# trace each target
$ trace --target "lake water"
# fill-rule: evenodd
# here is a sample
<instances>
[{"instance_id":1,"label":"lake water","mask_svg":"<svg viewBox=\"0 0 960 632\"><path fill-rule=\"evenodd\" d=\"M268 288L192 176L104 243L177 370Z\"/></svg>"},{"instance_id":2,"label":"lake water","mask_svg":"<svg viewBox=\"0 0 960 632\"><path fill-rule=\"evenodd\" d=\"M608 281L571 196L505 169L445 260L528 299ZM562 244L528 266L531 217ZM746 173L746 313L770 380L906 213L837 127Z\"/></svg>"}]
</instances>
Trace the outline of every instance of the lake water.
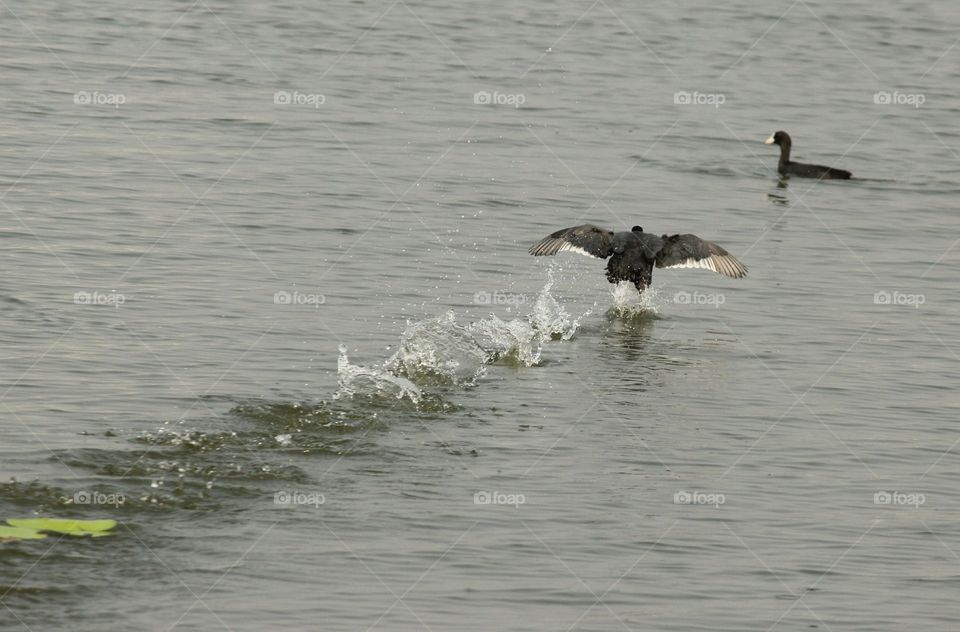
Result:
<instances>
[{"instance_id":1,"label":"lake water","mask_svg":"<svg viewBox=\"0 0 960 632\"><path fill-rule=\"evenodd\" d=\"M948 630L960 626L960 447L958 246L960 13L950 2L595 2L479 4L432 2L229 3L218 0L70 5L45 0L2 7L3 144L0 148L0 338L0 517L115 518L115 535L94 539L60 537L0 544L0 630ZM602 262L571 254L535 260L526 248L553 230L589 221L622 231L637 223L654 233L690 232L720 243L751 269L742 281L694 270L659 270L645 299L606 283ZM777 150L761 143L777 128L792 133L795 159L850 169L858 181L777 181Z\"/></svg>"}]
</instances>

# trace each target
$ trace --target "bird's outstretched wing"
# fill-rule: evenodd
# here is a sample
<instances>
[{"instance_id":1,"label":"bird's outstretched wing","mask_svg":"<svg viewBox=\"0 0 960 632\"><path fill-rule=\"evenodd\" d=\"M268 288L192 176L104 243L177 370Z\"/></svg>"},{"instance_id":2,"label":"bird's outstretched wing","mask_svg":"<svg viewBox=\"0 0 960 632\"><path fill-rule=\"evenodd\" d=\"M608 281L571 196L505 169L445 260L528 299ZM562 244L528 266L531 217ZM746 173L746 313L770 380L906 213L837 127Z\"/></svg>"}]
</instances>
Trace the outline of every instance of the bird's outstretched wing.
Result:
<instances>
[{"instance_id":1,"label":"bird's outstretched wing","mask_svg":"<svg viewBox=\"0 0 960 632\"><path fill-rule=\"evenodd\" d=\"M608 230L591 224L586 224L557 231L546 237L530 248L528 252L535 256L547 256L554 255L560 252L575 252L592 257L607 258L613 253L613 231Z\"/></svg>"},{"instance_id":2,"label":"bird's outstretched wing","mask_svg":"<svg viewBox=\"0 0 960 632\"><path fill-rule=\"evenodd\" d=\"M747 268L742 263L720 246L691 234L663 236L664 244L656 258L656 267L661 268L694 268L707 269L729 277L738 278L746 276Z\"/></svg>"}]
</instances>

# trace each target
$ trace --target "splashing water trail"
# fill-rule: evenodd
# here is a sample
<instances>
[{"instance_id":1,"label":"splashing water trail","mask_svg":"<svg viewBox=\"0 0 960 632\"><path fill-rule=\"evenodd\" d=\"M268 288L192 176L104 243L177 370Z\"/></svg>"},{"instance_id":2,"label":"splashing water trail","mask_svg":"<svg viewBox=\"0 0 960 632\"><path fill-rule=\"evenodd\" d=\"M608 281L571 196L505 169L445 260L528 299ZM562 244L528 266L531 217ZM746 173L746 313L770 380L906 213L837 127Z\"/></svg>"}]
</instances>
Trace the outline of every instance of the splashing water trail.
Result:
<instances>
[{"instance_id":1,"label":"splashing water trail","mask_svg":"<svg viewBox=\"0 0 960 632\"><path fill-rule=\"evenodd\" d=\"M607 312L609 316L626 319L631 319L655 316L659 313L662 302L659 295L659 289L649 286L642 294L638 294L633 284L627 281L622 281L615 286L611 292L613 304Z\"/></svg>"},{"instance_id":2,"label":"splashing water trail","mask_svg":"<svg viewBox=\"0 0 960 632\"><path fill-rule=\"evenodd\" d=\"M540 359L541 345L542 340L538 333L527 320L515 319L505 322L492 314L488 319L483 319L472 324L467 327L471 334L488 352L488 363L502 359L509 359L523 366L531 366L538 363Z\"/></svg>"},{"instance_id":3,"label":"splashing water trail","mask_svg":"<svg viewBox=\"0 0 960 632\"><path fill-rule=\"evenodd\" d=\"M456 323L456 316L451 309L437 316L408 324L402 335L397 352L384 362L384 367L394 373L404 375L413 380L454 384L470 384L482 377L484 366L490 359L490 353L473 337L468 329Z\"/></svg>"},{"instance_id":4,"label":"splashing water trail","mask_svg":"<svg viewBox=\"0 0 960 632\"><path fill-rule=\"evenodd\" d=\"M465 325L458 324L452 309L433 317L409 323L402 334L397 351L378 366L368 367L350 364L346 347L341 346L338 362L338 390L334 398L351 397L357 395L407 397L416 405L424 398L423 388L429 386L472 386L485 375L489 364L503 361L522 366L532 366L539 363L543 343L548 340L569 340L576 332L581 321L591 310L573 319L551 293L554 281L553 273L550 269L547 283L538 295L531 312L524 317L505 321L493 315Z\"/></svg>"},{"instance_id":5,"label":"splashing water trail","mask_svg":"<svg viewBox=\"0 0 960 632\"><path fill-rule=\"evenodd\" d=\"M339 346L340 355L338 359L338 391L334 394L334 398L338 399L344 396L351 397L360 392L367 394L388 394L400 399L408 396L413 403L419 403L422 394L419 388L408 379L392 374L388 370L365 367L351 364L347 355L347 348L344 344Z\"/></svg>"},{"instance_id":6,"label":"splashing water trail","mask_svg":"<svg viewBox=\"0 0 960 632\"><path fill-rule=\"evenodd\" d=\"M571 318L551 292L555 281L554 277L555 265L551 265L548 269L548 280L535 301L532 312L527 316L532 327L541 334L541 339L551 338L562 340L567 340L571 339L579 327L581 320L590 314L592 310L588 310L576 318Z\"/></svg>"}]
</instances>

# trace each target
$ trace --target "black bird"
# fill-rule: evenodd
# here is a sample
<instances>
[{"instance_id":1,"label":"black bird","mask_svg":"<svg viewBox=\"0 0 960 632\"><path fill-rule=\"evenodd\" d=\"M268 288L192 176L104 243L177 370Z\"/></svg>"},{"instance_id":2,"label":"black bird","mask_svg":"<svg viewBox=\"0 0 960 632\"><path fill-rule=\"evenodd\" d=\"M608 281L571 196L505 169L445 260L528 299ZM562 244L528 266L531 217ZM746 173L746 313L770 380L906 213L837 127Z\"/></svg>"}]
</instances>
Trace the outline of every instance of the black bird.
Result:
<instances>
[{"instance_id":1,"label":"black bird","mask_svg":"<svg viewBox=\"0 0 960 632\"><path fill-rule=\"evenodd\" d=\"M603 259L609 258L606 275L609 282L632 281L641 294L651 283L654 264L657 268L696 268L707 269L729 277L742 278L747 274L747 268L720 246L691 234L657 235L643 232L642 226L634 226L631 231L615 232L590 224L586 224L556 231L530 248L529 253L535 256L550 256L562 252L569 251Z\"/></svg>"},{"instance_id":2,"label":"black bird","mask_svg":"<svg viewBox=\"0 0 960 632\"><path fill-rule=\"evenodd\" d=\"M777 131L766 140L765 144L775 144L780 146L781 153L778 165L778 170L781 175L825 179L848 179L852 178L852 173L848 171L824 166L800 163L790 161L791 146L792 142L790 136L784 131Z\"/></svg>"}]
</instances>

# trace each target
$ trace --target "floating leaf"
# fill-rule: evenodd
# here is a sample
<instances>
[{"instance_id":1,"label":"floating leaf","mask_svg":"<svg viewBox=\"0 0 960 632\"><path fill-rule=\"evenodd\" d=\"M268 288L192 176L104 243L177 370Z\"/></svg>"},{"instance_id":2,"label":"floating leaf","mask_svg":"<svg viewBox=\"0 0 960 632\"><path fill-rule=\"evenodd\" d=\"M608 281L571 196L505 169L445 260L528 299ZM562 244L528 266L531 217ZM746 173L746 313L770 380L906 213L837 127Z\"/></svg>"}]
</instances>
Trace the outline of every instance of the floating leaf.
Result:
<instances>
[{"instance_id":1,"label":"floating leaf","mask_svg":"<svg viewBox=\"0 0 960 632\"><path fill-rule=\"evenodd\" d=\"M0 525L0 542L6 542L24 539L42 539L48 536L33 529L21 527Z\"/></svg>"},{"instance_id":2,"label":"floating leaf","mask_svg":"<svg viewBox=\"0 0 960 632\"><path fill-rule=\"evenodd\" d=\"M102 520L79 520L63 519L37 518L35 519L8 519L7 523L14 527L18 527L36 532L47 531L76 536L84 536L89 535L95 537L110 535L110 531L118 524L115 520L108 519Z\"/></svg>"}]
</instances>

